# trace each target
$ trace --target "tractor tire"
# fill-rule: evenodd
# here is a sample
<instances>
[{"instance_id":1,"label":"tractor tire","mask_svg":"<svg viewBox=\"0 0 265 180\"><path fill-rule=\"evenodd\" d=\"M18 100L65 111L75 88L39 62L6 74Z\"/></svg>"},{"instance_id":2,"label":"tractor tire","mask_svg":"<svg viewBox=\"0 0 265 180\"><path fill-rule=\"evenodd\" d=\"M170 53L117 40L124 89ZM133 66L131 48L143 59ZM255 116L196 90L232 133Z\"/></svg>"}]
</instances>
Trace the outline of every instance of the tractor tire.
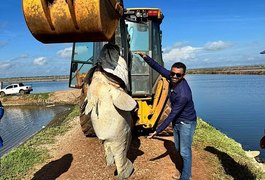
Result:
<instances>
[{"instance_id":1,"label":"tractor tire","mask_svg":"<svg viewBox=\"0 0 265 180\"><path fill-rule=\"evenodd\" d=\"M162 124L165 119L167 118L171 111L171 106L169 100L168 100L164 107L157 123L157 124L156 128L157 127L161 124ZM172 123L170 123L170 125L164 130L159 134L161 135L168 136L172 136L173 134L173 130Z\"/></svg>"},{"instance_id":2,"label":"tractor tire","mask_svg":"<svg viewBox=\"0 0 265 180\"><path fill-rule=\"evenodd\" d=\"M1 91L3 92L0 92L0 96L3 97L5 96L5 92Z\"/></svg>"},{"instance_id":3,"label":"tractor tire","mask_svg":"<svg viewBox=\"0 0 265 180\"><path fill-rule=\"evenodd\" d=\"M96 135L93 128L91 119L90 118L90 114L86 115L84 113L80 115L80 122L81 128L83 132L86 137L96 137Z\"/></svg>"},{"instance_id":4,"label":"tractor tire","mask_svg":"<svg viewBox=\"0 0 265 180\"><path fill-rule=\"evenodd\" d=\"M96 137L96 135L94 129L92 125L92 123L91 119L90 114L86 115L85 112L86 103L85 100L86 96L83 89L82 88L80 99L80 122L81 128L83 132L86 137Z\"/></svg>"}]
</instances>

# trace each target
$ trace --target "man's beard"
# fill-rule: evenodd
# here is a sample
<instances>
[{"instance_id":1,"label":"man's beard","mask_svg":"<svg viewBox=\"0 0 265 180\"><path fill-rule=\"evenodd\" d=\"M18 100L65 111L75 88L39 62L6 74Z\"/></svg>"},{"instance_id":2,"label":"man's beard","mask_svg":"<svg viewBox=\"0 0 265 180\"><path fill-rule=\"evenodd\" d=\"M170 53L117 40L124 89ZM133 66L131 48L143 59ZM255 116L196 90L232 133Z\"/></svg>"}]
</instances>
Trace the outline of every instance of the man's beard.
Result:
<instances>
[{"instance_id":1,"label":"man's beard","mask_svg":"<svg viewBox=\"0 0 265 180\"><path fill-rule=\"evenodd\" d=\"M171 84L175 85L179 83L182 79L183 78L176 78L172 77L170 81L171 83Z\"/></svg>"}]
</instances>

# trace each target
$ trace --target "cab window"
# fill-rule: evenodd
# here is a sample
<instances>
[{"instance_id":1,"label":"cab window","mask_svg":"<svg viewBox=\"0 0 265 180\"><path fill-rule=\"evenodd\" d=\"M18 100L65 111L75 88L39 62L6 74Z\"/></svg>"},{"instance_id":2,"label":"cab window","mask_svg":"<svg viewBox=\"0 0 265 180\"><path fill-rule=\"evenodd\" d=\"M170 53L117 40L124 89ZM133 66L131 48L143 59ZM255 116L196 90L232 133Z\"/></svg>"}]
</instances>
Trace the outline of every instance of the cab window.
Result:
<instances>
[{"instance_id":1,"label":"cab window","mask_svg":"<svg viewBox=\"0 0 265 180\"><path fill-rule=\"evenodd\" d=\"M71 64L71 71L70 76L69 87L75 87L80 88L80 86L82 83L82 81L88 71L88 70L92 68L94 64L93 61L93 43L89 42L86 42L82 43L74 43L73 50L73 54Z\"/></svg>"},{"instance_id":2,"label":"cab window","mask_svg":"<svg viewBox=\"0 0 265 180\"><path fill-rule=\"evenodd\" d=\"M127 28L130 35L130 45L131 51L143 51L148 52L150 48L149 47L149 28L147 23L142 23L126 22L126 23L128 26L128 28Z\"/></svg>"}]
</instances>

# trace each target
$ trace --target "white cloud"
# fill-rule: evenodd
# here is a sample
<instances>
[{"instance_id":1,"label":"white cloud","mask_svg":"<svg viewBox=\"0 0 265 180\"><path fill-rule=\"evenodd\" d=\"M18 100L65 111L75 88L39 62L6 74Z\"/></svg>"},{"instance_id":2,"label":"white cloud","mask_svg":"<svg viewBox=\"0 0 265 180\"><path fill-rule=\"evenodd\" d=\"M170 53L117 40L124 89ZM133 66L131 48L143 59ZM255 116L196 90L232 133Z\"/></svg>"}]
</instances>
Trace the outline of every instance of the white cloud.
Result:
<instances>
[{"instance_id":1,"label":"white cloud","mask_svg":"<svg viewBox=\"0 0 265 180\"><path fill-rule=\"evenodd\" d=\"M201 49L202 48L196 48L189 46L184 46L186 47L173 48L164 52L163 55L163 59L166 61L176 61L174 62L179 61L186 60L195 58L196 54L197 51Z\"/></svg>"},{"instance_id":2,"label":"white cloud","mask_svg":"<svg viewBox=\"0 0 265 180\"><path fill-rule=\"evenodd\" d=\"M9 69L11 66L11 64L9 63L4 63L2 64L1 62L0 67L1 70Z\"/></svg>"},{"instance_id":3,"label":"white cloud","mask_svg":"<svg viewBox=\"0 0 265 180\"><path fill-rule=\"evenodd\" d=\"M27 54L22 54L18 57L23 58L28 58L30 56Z\"/></svg>"},{"instance_id":4,"label":"white cloud","mask_svg":"<svg viewBox=\"0 0 265 180\"><path fill-rule=\"evenodd\" d=\"M248 57L247 60L252 61L256 59L253 57Z\"/></svg>"},{"instance_id":5,"label":"white cloud","mask_svg":"<svg viewBox=\"0 0 265 180\"><path fill-rule=\"evenodd\" d=\"M213 42L209 42L205 44L204 49L206 50L215 51L224 49L230 46L230 44L222 41L217 41Z\"/></svg>"},{"instance_id":6,"label":"white cloud","mask_svg":"<svg viewBox=\"0 0 265 180\"><path fill-rule=\"evenodd\" d=\"M62 50L59 50L56 54L61 58L70 58L72 54L72 47L69 47Z\"/></svg>"},{"instance_id":7,"label":"white cloud","mask_svg":"<svg viewBox=\"0 0 265 180\"><path fill-rule=\"evenodd\" d=\"M34 58L33 63L34 65L38 65L41 66L47 64L47 58L45 57L40 57L35 59Z\"/></svg>"}]
</instances>

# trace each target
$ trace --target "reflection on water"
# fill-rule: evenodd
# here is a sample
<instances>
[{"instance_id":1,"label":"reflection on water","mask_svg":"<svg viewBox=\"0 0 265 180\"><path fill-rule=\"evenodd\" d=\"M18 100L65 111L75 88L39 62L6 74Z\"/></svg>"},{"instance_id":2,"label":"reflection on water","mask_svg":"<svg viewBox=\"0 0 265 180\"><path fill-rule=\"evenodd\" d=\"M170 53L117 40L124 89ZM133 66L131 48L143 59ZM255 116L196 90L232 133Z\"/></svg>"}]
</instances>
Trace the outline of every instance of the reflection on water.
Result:
<instances>
[{"instance_id":1,"label":"reflection on water","mask_svg":"<svg viewBox=\"0 0 265 180\"><path fill-rule=\"evenodd\" d=\"M0 150L0 158L4 154L11 150L12 148L16 147L22 143L49 123L57 113L59 113L67 109L66 107L62 106L51 107L37 106L19 106L15 107L5 107L5 113L0 123L0 134L4 141L4 146Z\"/></svg>"}]
</instances>

